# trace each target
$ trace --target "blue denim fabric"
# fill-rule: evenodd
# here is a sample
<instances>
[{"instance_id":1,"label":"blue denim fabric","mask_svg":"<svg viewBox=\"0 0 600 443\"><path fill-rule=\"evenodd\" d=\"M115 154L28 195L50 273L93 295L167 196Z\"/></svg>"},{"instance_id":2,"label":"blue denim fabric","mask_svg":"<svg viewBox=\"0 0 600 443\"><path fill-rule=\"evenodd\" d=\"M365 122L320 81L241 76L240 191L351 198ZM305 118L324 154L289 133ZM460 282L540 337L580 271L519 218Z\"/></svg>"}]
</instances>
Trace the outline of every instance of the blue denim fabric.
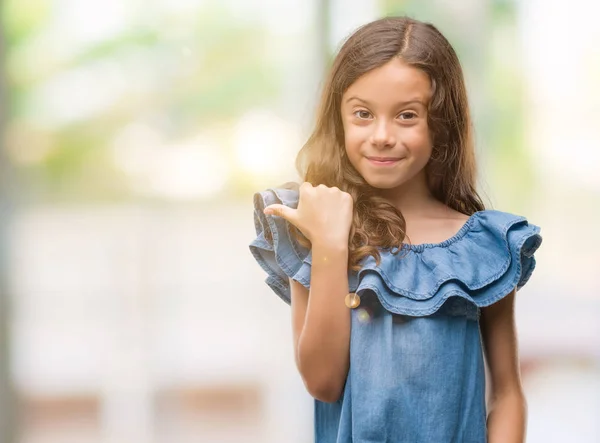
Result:
<instances>
[{"instance_id":1,"label":"blue denim fabric","mask_svg":"<svg viewBox=\"0 0 600 443\"><path fill-rule=\"evenodd\" d=\"M406 246L397 255L381 250L382 260L378 266L372 257L364 258L360 272L348 272L350 291L360 295L360 307L352 310L349 372L342 397L336 403L325 403L315 400L315 443L385 442L436 443L455 443L486 442L485 372L479 321L481 308L495 303L516 287L520 289L529 279L535 267L534 253L541 244L540 228L527 222L526 218L499 211L487 210L474 213L457 234L442 243ZM286 303L290 303L289 277L310 288L311 251L296 242L290 234L288 223L280 217L263 215L262 209L274 202L297 208L298 192L291 189L270 189L254 195L256 236L250 245L251 252L268 275L266 282Z\"/></svg>"}]
</instances>

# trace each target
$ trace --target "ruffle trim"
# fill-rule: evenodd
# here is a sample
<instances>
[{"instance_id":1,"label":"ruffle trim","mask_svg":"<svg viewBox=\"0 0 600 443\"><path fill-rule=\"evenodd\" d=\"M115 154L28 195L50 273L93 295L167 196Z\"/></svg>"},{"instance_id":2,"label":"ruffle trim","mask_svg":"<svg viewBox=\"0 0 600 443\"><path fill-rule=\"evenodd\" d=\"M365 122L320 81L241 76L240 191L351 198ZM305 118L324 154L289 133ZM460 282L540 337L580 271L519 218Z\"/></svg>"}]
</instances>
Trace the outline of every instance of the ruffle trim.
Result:
<instances>
[{"instance_id":1,"label":"ruffle trim","mask_svg":"<svg viewBox=\"0 0 600 443\"><path fill-rule=\"evenodd\" d=\"M470 217L458 233L446 241L436 244L409 245L397 254L381 250L381 260L378 266L372 256L364 258L359 273L349 273L349 290L361 296L367 291L375 292L383 307L393 313L414 316L426 316L437 312L450 297L460 297L479 307L489 306L504 297L515 288L521 289L531 277L536 264L534 254L542 242L539 227L530 223L523 217L495 210L478 211ZM266 282L285 302L290 303L289 277L310 288L311 255L309 250L301 246L290 234L288 221L276 216L265 216L262 211L266 205L278 203L297 208L298 192L292 189L270 189L254 195L254 215L257 237L250 245L251 252L268 275Z\"/></svg>"},{"instance_id":2,"label":"ruffle trim","mask_svg":"<svg viewBox=\"0 0 600 443\"><path fill-rule=\"evenodd\" d=\"M298 199L298 194L296 190L288 189L270 189L254 195L254 223L257 236L249 246L251 253L259 264L268 275L265 281L278 296L289 305L291 301L289 278L299 282L308 289L310 284L311 253L309 249L304 247L297 242L290 232L290 224L282 217L267 215L263 213L264 208L272 204L283 204L297 209Z\"/></svg>"}]
</instances>

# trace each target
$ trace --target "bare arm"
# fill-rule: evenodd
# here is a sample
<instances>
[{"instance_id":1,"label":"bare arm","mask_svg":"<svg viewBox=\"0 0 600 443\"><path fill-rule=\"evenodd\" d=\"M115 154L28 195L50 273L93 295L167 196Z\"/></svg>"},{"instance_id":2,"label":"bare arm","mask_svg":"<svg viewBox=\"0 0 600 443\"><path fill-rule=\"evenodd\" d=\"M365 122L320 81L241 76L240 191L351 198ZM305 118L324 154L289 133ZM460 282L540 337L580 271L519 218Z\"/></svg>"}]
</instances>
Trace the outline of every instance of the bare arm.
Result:
<instances>
[{"instance_id":1,"label":"bare arm","mask_svg":"<svg viewBox=\"0 0 600 443\"><path fill-rule=\"evenodd\" d=\"M308 289L291 279L293 329L296 364L309 393L314 397L324 402L334 402L339 398L342 392L348 371L349 363L350 321L350 310L345 306L344 299L348 292L347 266L348 254L347 247L324 244L315 244L312 249L313 253L310 296Z\"/></svg>"},{"instance_id":2,"label":"bare arm","mask_svg":"<svg viewBox=\"0 0 600 443\"><path fill-rule=\"evenodd\" d=\"M525 442L527 411L527 403L521 384L514 316L514 300L516 291L514 290L497 303L482 309L482 334L484 341L484 347L490 371L492 392L490 398L490 410L487 421L489 443L521 443Z\"/></svg>"},{"instance_id":3,"label":"bare arm","mask_svg":"<svg viewBox=\"0 0 600 443\"><path fill-rule=\"evenodd\" d=\"M295 357L297 366L309 393L317 399L328 402L335 402L342 393L349 366L350 315L344 299L348 292L348 242L353 213L353 199L351 195L335 187L330 188L323 185L313 186L306 182L300 185L298 205L296 209L280 204L273 204L264 209L264 213L282 217L297 227L310 242L312 255L310 291L297 282L290 280L291 292Z\"/></svg>"}]
</instances>

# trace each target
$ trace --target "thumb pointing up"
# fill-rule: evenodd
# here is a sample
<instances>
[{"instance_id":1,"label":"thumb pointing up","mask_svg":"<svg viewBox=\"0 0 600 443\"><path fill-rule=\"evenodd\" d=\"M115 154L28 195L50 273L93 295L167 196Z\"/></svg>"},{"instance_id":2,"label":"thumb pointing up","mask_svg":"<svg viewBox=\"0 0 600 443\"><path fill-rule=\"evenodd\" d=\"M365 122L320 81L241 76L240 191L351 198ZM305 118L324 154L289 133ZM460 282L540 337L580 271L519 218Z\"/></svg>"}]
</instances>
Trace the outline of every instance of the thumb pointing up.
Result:
<instances>
[{"instance_id":1,"label":"thumb pointing up","mask_svg":"<svg viewBox=\"0 0 600 443\"><path fill-rule=\"evenodd\" d=\"M263 212L267 215L272 215L281 217L299 229L304 236L311 242L324 240L347 246L353 215L353 199L351 195L335 187L328 187L321 185L314 187L309 182L304 182L299 189L299 197L297 209L281 204L272 204L264 208Z\"/></svg>"},{"instance_id":2,"label":"thumb pointing up","mask_svg":"<svg viewBox=\"0 0 600 443\"><path fill-rule=\"evenodd\" d=\"M294 225L297 218L297 210L287 206L280 204L273 204L264 208L263 212L267 215L272 215L279 216L285 219Z\"/></svg>"}]
</instances>

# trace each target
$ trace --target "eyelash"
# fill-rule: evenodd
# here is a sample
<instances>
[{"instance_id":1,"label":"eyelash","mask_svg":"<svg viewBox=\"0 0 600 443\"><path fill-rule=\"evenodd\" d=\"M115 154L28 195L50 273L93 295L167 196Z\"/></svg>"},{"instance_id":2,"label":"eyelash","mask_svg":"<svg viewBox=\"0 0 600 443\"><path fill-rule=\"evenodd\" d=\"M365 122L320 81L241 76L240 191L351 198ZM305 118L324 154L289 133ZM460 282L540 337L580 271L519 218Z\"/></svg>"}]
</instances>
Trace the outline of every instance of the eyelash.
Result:
<instances>
[{"instance_id":1,"label":"eyelash","mask_svg":"<svg viewBox=\"0 0 600 443\"><path fill-rule=\"evenodd\" d=\"M358 110L354 112L353 115L362 120L366 119L364 118L362 118L357 114L362 113L366 113L370 115L372 114L368 111L364 110ZM411 118L407 120L411 120L418 116L417 115L417 114L413 112L404 112L398 115L400 115L400 116L409 114L411 117ZM402 119L405 120L406 122L406 119Z\"/></svg>"}]
</instances>

